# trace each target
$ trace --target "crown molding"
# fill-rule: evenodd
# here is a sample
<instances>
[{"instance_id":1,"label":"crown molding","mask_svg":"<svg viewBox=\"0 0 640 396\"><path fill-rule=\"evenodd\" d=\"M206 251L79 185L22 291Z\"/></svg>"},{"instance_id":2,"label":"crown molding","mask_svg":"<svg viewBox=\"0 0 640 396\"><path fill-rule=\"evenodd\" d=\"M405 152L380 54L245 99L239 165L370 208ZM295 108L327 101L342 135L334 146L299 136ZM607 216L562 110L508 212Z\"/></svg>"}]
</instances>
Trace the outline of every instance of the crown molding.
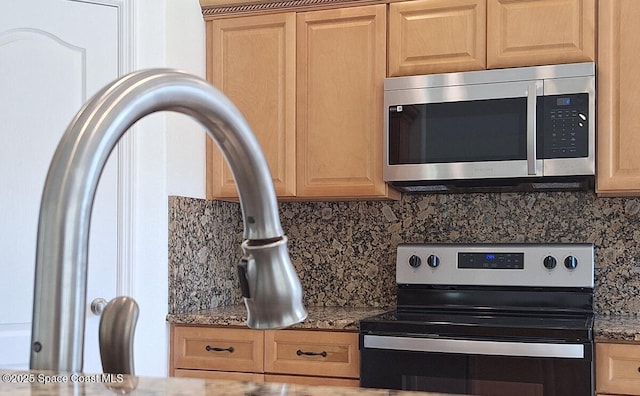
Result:
<instances>
[{"instance_id":1,"label":"crown molding","mask_svg":"<svg viewBox=\"0 0 640 396\"><path fill-rule=\"evenodd\" d=\"M349 6L354 6L380 4L387 4L390 0L275 0L267 1L245 0L228 0L223 3L219 0L200 0L203 17L206 19L214 19L218 17L224 17L236 15L267 13L272 12L299 11L306 10L335 8Z\"/></svg>"}]
</instances>

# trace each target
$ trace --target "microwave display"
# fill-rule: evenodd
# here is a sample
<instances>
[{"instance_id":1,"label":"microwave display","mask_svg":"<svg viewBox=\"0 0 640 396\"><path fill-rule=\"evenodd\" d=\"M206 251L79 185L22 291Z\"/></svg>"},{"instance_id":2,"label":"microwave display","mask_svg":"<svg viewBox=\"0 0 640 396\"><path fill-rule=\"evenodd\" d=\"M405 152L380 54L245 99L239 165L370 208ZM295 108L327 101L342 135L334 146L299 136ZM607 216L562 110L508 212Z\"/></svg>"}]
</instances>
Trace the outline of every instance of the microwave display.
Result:
<instances>
[{"instance_id":1,"label":"microwave display","mask_svg":"<svg viewBox=\"0 0 640 396\"><path fill-rule=\"evenodd\" d=\"M389 106L389 128L388 157L389 165L527 160L527 97L508 98ZM588 157L588 93L542 96L537 98L536 141L538 159Z\"/></svg>"}]
</instances>

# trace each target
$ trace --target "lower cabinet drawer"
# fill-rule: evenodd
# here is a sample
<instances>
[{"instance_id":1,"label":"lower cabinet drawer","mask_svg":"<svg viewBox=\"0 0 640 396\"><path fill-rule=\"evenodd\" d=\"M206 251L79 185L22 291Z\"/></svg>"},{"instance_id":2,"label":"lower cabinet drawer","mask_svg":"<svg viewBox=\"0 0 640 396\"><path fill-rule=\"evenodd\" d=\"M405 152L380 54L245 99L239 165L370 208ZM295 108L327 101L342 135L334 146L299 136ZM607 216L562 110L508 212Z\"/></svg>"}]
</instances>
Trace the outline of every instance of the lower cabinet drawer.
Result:
<instances>
[{"instance_id":1,"label":"lower cabinet drawer","mask_svg":"<svg viewBox=\"0 0 640 396\"><path fill-rule=\"evenodd\" d=\"M243 327L219 327L173 324L171 329L170 364L169 372L172 376L259 382L272 382L308 385L359 387L359 359L358 332L350 332L315 330L256 330Z\"/></svg>"},{"instance_id":2,"label":"lower cabinet drawer","mask_svg":"<svg viewBox=\"0 0 640 396\"><path fill-rule=\"evenodd\" d=\"M607 394L640 395L640 344L596 343L596 389L598 394Z\"/></svg>"},{"instance_id":3,"label":"lower cabinet drawer","mask_svg":"<svg viewBox=\"0 0 640 396\"><path fill-rule=\"evenodd\" d=\"M262 331L249 329L217 328L213 327L175 326L173 330L172 340L173 356L173 368L178 369L193 369L263 373L264 342Z\"/></svg>"},{"instance_id":4,"label":"lower cabinet drawer","mask_svg":"<svg viewBox=\"0 0 640 396\"><path fill-rule=\"evenodd\" d=\"M320 372L322 376L359 379L359 358L358 333L348 332L315 331L293 330L275 330L273 331L265 331L265 374L288 374L317 376Z\"/></svg>"}]
</instances>

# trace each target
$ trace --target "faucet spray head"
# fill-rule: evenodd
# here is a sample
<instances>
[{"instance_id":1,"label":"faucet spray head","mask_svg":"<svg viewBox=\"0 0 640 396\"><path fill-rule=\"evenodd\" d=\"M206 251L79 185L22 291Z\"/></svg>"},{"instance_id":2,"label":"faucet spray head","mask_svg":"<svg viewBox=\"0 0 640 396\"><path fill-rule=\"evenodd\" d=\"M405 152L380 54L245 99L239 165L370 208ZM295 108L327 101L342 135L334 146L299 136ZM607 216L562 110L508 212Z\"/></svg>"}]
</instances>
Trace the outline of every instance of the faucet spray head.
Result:
<instances>
[{"instance_id":1,"label":"faucet spray head","mask_svg":"<svg viewBox=\"0 0 640 396\"><path fill-rule=\"evenodd\" d=\"M274 329L287 327L302 321L307 317L307 313L302 302L302 289L299 279L291 262L287 250L287 239L284 235L281 239L269 240L247 240L241 245L245 255L241 260L238 269L241 288L248 314L247 325L252 328L261 329Z\"/></svg>"}]
</instances>

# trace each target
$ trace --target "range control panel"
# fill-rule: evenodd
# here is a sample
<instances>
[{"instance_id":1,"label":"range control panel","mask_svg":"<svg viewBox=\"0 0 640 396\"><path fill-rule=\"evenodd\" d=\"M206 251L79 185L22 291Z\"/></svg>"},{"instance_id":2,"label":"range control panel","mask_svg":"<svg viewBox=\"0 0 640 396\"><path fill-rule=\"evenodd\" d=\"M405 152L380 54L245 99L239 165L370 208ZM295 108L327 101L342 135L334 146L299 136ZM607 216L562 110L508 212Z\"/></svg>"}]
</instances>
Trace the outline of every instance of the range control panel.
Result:
<instances>
[{"instance_id":1,"label":"range control panel","mask_svg":"<svg viewBox=\"0 0 640 396\"><path fill-rule=\"evenodd\" d=\"M524 253L505 253L501 252L493 253L475 253L458 253L458 268L475 268L480 269L484 268L489 269L524 269Z\"/></svg>"},{"instance_id":2,"label":"range control panel","mask_svg":"<svg viewBox=\"0 0 640 396\"><path fill-rule=\"evenodd\" d=\"M451 285L520 286L543 287L581 287L594 288L594 244L400 244L397 249L396 280L398 284Z\"/></svg>"}]
</instances>

